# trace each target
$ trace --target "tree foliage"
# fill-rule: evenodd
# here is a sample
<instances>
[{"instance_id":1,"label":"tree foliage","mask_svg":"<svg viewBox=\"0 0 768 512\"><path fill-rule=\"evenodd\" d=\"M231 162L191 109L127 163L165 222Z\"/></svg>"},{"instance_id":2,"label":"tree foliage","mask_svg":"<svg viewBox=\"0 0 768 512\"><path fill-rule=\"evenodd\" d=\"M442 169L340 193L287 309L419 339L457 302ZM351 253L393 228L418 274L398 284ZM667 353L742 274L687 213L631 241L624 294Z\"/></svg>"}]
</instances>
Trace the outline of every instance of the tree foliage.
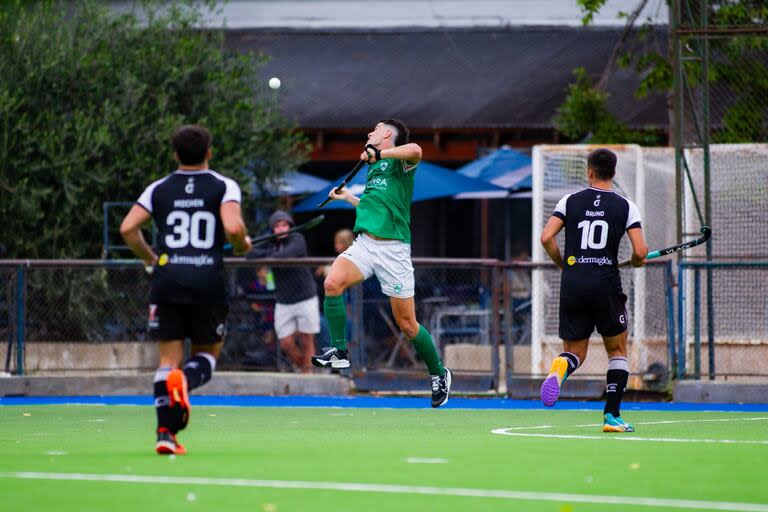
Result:
<instances>
[{"instance_id":1,"label":"tree foliage","mask_svg":"<svg viewBox=\"0 0 768 512\"><path fill-rule=\"evenodd\" d=\"M304 157L305 142L296 132L293 125L280 114L277 99L265 86L258 73L265 60L261 55L231 53L224 48L222 30L199 30L202 3L194 1L168 3L143 2L141 12L114 13L93 0L25 2L21 0L2 3L0 10L0 217L0 239L12 257L37 258L99 257L101 250L102 202L135 199L147 184L174 169L169 137L180 124L201 123L214 133L214 159L212 167L238 180L246 192L266 179L298 165Z\"/></svg>"},{"instance_id":2,"label":"tree foliage","mask_svg":"<svg viewBox=\"0 0 768 512\"><path fill-rule=\"evenodd\" d=\"M710 62L708 77L711 93L712 140L719 142L752 142L768 140L768 36L754 34L735 34L730 37L712 39L709 44ZM605 79L595 83L584 69L574 70L576 81L569 86L567 96L555 119L555 125L559 132L571 139L580 140L588 136L592 142L611 143L635 142L647 144L658 138L651 130L632 131L618 121L606 108ZM656 28L646 19L635 31L630 41L621 40L616 44L620 54L615 60L615 68L632 68L641 79L634 95L639 99L651 94L671 94L673 85L672 45L661 44ZM711 27L754 27L768 25L768 4L763 0L708 0L706 13ZM703 39L689 36L682 41L685 52L683 64L688 90L695 92L701 84ZM594 16L605 5L605 0L575 0L584 13L582 23L590 24ZM698 11L698 4L684 3L682 24L700 24L703 13ZM702 114L699 104L688 123L700 121ZM614 70L613 62L609 62L603 77ZM634 21L630 15L624 15L633 27ZM647 3L639 0L638 11ZM693 106L686 103L685 107L689 112Z\"/></svg>"},{"instance_id":3,"label":"tree foliage","mask_svg":"<svg viewBox=\"0 0 768 512\"><path fill-rule=\"evenodd\" d=\"M573 71L577 81L569 86L565 102L558 109L554 121L555 125L559 132L571 139L592 143L636 143L648 145L654 145L659 143L659 137L654 131L636 131L630 129L618 121L615 115L608 111L605 104L609 94L594 86L593 81L585 68L581 67Z\"/></svg>"}]
</instances>

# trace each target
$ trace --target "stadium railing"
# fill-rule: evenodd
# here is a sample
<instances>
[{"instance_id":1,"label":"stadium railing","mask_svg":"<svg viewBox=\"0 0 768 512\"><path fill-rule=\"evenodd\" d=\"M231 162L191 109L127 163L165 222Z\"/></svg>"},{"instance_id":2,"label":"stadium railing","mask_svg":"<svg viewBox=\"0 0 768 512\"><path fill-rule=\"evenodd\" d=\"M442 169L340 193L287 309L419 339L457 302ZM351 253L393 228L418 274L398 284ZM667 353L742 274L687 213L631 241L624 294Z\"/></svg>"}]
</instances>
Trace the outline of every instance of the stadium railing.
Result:
<instances>
[{"instance_id":1,"label":"stadium railing","mask_svg":"<svg viewBox=\"0 0 768 512\"><path fill-rule=\"evenodd\" d=\"M0 260L0 362L6 372L37 375L91 374L101 372L129 374L153 369L156 364L156 346L145 341L149 278L138 260L93 260ZM650 265L645 270L621 272L646 272L646 293L655 296L641 308L630 307L630 357L632 375L662 388L670 377L701 378L703 361L710 362L704 375L713 378L767 377L768 369L755 363L768 357L768 262L701 262L688 260L674 266L671 262ZM546 311L535 311L530 300L531 284L537 273L558 274L552 265L491 260L415 258L417 319L430 330L446 364L473 382L470 389L501 391L516 378L539 377L542 372L533 366L534 356L544 361L561 348L556 334L558 285L547 287ZM220 362L222 370L294 371L290 361L280 352L274 332L274 268L307 266L316 280L320 299L324 274L332 258L249 260L234 258L225 260L231 298L227 340ZM395 324L388 302L374 278L348 292L348 331L355 377L382 374L377 384L389 383L390 389L405 389L408 373L423 378L423 366ZM602 351L596 346L581 374L585 376L600 376ZM706 273L712 272L714 303L711 322L706 322ZM323 319L315 347L327 345L327 329ZM542 321L543 335L535 333L534 322Z\"/></svg>"},{"instance_id":2,"label":"stadium railing","mask_svg":"<svg viewBox=\"0 0 768 512\"><path fill-rule=\"evenodd\" d=\"M37 375L91 374L101 372L128 374L150 370L156 366L156 345L147 342L146 325L150 278L138 260L0 260L0 335L4 341L0 354L8 372ZM498 346L509 342L510 336L502 336L503 311L509 302L500 295L510 288L497 260L415 258L417 309L417 319L436 334L435 341L447 364L455 366L457 373L474 376L495 390L504 371ZM254 370L293 371L292 365L279 349L273 328L275 296L274 269L299 266L309 267L322 299L322 281L332 258L271 259L247 260L235 257L225 261L230 300L227 340L219 364L223 370ZM375 279L348 291L349 336L353 365L359 373L390 372L396 375L412 372L423 376L424 368L408 342L402 337L390 311L389 301ZM318 348L328 344L325 321L315 343ZM526 328L509 322L509 330ZM519 338L531 340L524 333Z\"/></svg>"}]
</instances>

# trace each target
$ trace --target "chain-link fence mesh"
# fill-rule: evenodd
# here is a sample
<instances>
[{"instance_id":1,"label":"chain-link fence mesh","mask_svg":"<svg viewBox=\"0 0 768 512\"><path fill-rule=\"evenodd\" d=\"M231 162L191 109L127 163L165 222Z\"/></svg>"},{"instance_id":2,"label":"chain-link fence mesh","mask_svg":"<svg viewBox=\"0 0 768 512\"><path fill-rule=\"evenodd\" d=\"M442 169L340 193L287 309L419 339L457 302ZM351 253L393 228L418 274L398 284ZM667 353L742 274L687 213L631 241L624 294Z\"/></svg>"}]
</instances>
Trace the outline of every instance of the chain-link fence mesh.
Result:
<instances>
[{"instance_id":1,"label":"chain-link fence mesh","mask_svg":"<svg viewBox=\"0 0 768 512\"><path fill-rule=\"evenodd\" d=\"M448 366L457 371L471 371L491 372L492 341L491 341L493 269L431 266L416 266L415 276L416 286L416 316L419 322L431 332L435 345ZM409 342L400 331L390 311L390 299L382 294L378 281L374 278L363 283L361 329L362 340L358 340L362 349L362 363L367 369L394 368L422 369L423 365Z\"/></svg>"},{"instance_id":2,"label":"chain-link fence mesh","mask_svg":"<svg viewBox=\"0 0 768 512\"><path fill-rule=\"evenodd\" d=\"M153 369L157 363L157 345L148 341L148 295L151 278L137 262L64 262L0 267L0 330L13 348L17 345L16 310L23 308L24 371L29 374L105 371L116 373ZM498 269L481 261L457 265L446 262L440 264L416 262L416 312L418 321L430 330L441 354L457 371L494 373L492 346L498 344L499 336L493 337L493 325L498 325L499 305L494 305L493 286L501 289ZM275 331L276 290L283 283L275 277L275 268L308 269L315 279L318 292L317 313L321 318L321 327L311 344L298 337L294 341L307 361L317 348L330 345L327 325L322 315L323 280L329 269L330 259L312 258L305 260L254 260L229 262L225 271L230 300L226 340L218 367L224 370L300 371L305 369L281 346ZM348 336L352 360L358 370L424 370L410 342L401 332L392 314L389 298L382 294L378 280L372 278L346 292L345 298L348 308ZM19 270L23 273L24 301L18 306L16 288Z\"/></svg>"},{"instance_id":3,"label":"chain-link fence mesh","mask_svg":"<svg viewBox=\"0 0 768 512\"><path fill-rule=\"evenodd\" d=\"M17 297L16 295L17 269L12 267L0 267L0 365L0 371L9 372L13 370L17 367L15 357L14 348L16 345L16 311Z\"/></svg>"},{"instance_id":4,"label":"chain-link fence mesh","mask_svg":"<svg viewBox=\"0 0 768 512\"><path fill-rule=\"evenodd\" d=\"M768 31L764 28L768 18L764 2L754 1L731 2L718 0L701 1L681 1L679 34L686 99L684 106L686 129L684 133L688 142L702 141L708 123L711 129L707 135L713 143L768 142ZM705 75L707 79L709 102L703 86Z\"/></svg>"},{"instance_id":5,"label":"chain-link fence mesh","mask_svg":"<svg viewBox=\"0 0 768 512\"><path fill-rule=\"evenodd\" d=\"M712 254L715 259L768 259L768 226L764 220L768 195L768 144L715 144L710 147L709 155L711 183L710 206L714 236L711 241ZM705 185L704 170L704 151L700 149L690 149L685 152L691 175L692 188L687 186L684 206L686 231L696 233L701 223L696 211L692 189L700 204L704 198ZM689 252L689 256L705 257L705 246ZM749 293L745 290L740 293Z\"/></svg>"},{"instance_id":6,"label":"chain-link fence mesh","mask_svg":"<svg viewBox=\"0 0 768 512\"><path fill-rule=\"evenodd\" d=\"M22 340L24 369L26 374L129 373L154 369L157 363L157 344L147 341L147 306L150 278L137 263L46 264L38 267L33 262L27 266L0 266L0 331L3 341L1 354L6 370L17 371L18 342ZM487 375L495 381L506 371L515 376L536 376L535 357L547 362L561 351L558 329L559 273L550 265L480 261L455 264L416 261L416 312L418 321L430 330L444 363L459 373ZM707 376L708 365L705 263L689 263L681 277L683 289L679 295L666 264L650 264L644 270L622 269L625 293L632 298L639 273L644 275L645 299L641 308L636 302L627 303L630 329L629 359L632 373L639 376L667 372L675 367L674 353L682 355L684 377ZM229 261L226 271L230 300L226 341L220 360L221 370L302 371L281 345L274 330L275 290L274 269L283 266L310 268L322 296L322 282L330 260L313 258L283 262L273 260ZM713 266L715 376L768 376L757 363L768 355L768 302L759 283L768 283L768 263L719 264ZM360 371L422 372L425 367L396 324L389 302L375 277L347 291L348 336L353 366ZM536 278L545 284L540 318L545 340L537 348L532 328L536 320L531 295ZM597 335L580 376L604 375L605 355ZM327 326L322 316L322 300L317 301L322 326L311 347L298 344L307 358L316 349L329 344ZM698 288L695 284L693 265L701 265ZM507 348L511 348L510 367L505 366ZM683 325L676 324L678 311L682 311Z\"/></svg>"},{"instance_id":7,"label":"chain-link fence mesh","mask_svg":"<svg viewBox=\"0 0 768 512\"><path fill-rule=\"evenodd\" d=\"M765 286L768 282L768 262L747 262L715 263L698 262L684 264L685 301L682 305L684 313L683 346L677 346L684 363L684 375L690 378L711 377L768 377L768 370L760 363L768 357L768 296L765 292ZM712 326L713 360L710 360L710 348L706 275L708 270L712 273L712 285L713 305Z\"/></svg>"}]
</instances>

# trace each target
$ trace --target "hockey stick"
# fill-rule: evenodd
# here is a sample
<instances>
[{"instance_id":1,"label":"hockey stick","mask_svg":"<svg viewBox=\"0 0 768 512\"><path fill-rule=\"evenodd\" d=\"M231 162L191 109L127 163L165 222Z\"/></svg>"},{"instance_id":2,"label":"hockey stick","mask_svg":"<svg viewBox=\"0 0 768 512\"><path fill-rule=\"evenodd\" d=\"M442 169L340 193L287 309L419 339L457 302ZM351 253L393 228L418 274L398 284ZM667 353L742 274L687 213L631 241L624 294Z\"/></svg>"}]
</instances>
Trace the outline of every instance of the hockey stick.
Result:
<instances>
[{"instance_id":1,"label":"hockey stick","mask_svg":"<svg viewBox=\"0 0 768 512\"><path fill-rule=\"evenodd\" d=\"M251 239L252 244L254 245L279 238L292 233L303 232L315 227L324 221L324 215L319 215L305 223L294 227L282 233L278 234L273 233L260 236Z\"/></svg>"},{"instance_id":2,"label":"hockey stick","mask_svg":"<svg viewBox=\"0 0 768 512\"><path fill-rule=\"evenodd\" d=\"M341 193L342 189L350 182L363 166L363 165L367 163L364 159L357 162L357 163L349 174L347 175L339 186L334 189L337 194ZM328 197L318 205L318 208L322 208L332 200L332 197Z\"/></svg>"},{"instance_id":3,"label":"hockey stick","mask_svg":"<svg viewBox=\"0 0 768 512\"><path fill-rule=\"evenodd\" d=\"M292 233L303 232L313 228L323 222L325 218L324 215L319 215L305 223L294 227L285 232L279 234L271 233L252 238L250 242L254 245L267 241L273 240ZM224 245L224 249L227 250L232 248L232 244L228 243Z\"/></svg>"},{"instance_id":4,"label":"hockey stick","mask_svg":"<svg viewBox=\"0 0 768 512\"><path fill-rule=\"evenodd\" d=\"M278 234L271 233L250 239L253 246L263 242L273 240L289 234L306 231L315 227L324 221L324 215L320 215L303 224L294 227L285 232ZM154 266L148 265L144 267L147 274L153 274ZM224 249L227 250L232 249L232 245L228 243L224 245Z\"/></svg>"},{"instance_id":5,"label":"hockey stick","mask_svg":"<svg viewBox=\"0 0 768 512\"><path fill-rule=\"evenodd\" d=\"M349 183L364 165L369 162L366 160L359 160L351 172L347 175L339 186L334 190L338 195L342 190ZM377 160L381 159L380 151L369 143L365 148L366 152L372 156L375 156ZM329 197L318 205L318 208L322 208L333 199ZM373 150L373 155L367 150L369 149Z\"/></svg>"},{"instance_id":6,"label":"hockey stick","mask_svg":"<svg viewBox=\"0 0 768 512\"><path fill-rule=\"evenodd\" d=\"M683 251L707 243L711 236L711 228L708 226L702 226L700 230L702 234L702 236L696 239L662 249L649 252L645 260L649 260ZM619 267L630 265L630 258L619 263Z\"/></svg>"}]
</instances>

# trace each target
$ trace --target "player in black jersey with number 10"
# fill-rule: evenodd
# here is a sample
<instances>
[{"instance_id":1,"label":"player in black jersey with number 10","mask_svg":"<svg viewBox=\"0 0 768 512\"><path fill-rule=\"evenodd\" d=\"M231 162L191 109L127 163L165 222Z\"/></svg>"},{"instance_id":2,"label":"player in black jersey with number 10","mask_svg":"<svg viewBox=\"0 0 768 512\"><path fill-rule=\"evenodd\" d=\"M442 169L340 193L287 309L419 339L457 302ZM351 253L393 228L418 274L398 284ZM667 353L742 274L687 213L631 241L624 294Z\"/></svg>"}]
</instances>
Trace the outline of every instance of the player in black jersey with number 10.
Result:
<instances>
[{"instance_id":1,"label":"player in black jersey with number 10","mask_svg":"<svg viewBox=\"0 0 768 512\"><path fill-rule=\"evenodd\" d=\"M609 360L608 367L603 432L632 432L634 428L620 417L620 404L628 380L626 296L623 292L617 261L620 242L626 230L632 246L631 266L638 267L644 266L648 250L644 239L639 212L633 202L619 195L613 190L616 162L616 155L608 149L598 149L588 154L587 173L590 187L561 198L541 235L541 242L549 256L562 271L560 297L559 334L563 341L564 351L552 361L550 372L541 387L541 398L544 406L554 406L567 377L583 363L587 355L589 338L595 328L602 337ZM555 236L565 227L565 251L562 255Z\"/></svg>"},{"instance_id":2,"label":"player in black jersey with number 10","mask_svg":"<svg viewBox=\"0 0 768 512\"><path fill-rule=\"evenodd\" d=\"M189 125L180 127L172 137L174 155L179 165L175 172L149 185L121 223L121 234L135 255L153 268L149 310L149 328L151 337L159 342L160 363L154 377L154 393L158 424L156 450L160 454L182 454L187 451L176 439L175 434L187 426L190 413L188 391L204 384L210 380L223 344L224 328L228 308L223 266L223 248L226 237L237 256L251 251L251 243L240 211L241 191L236 182L209 169L207 164L211 158L211 134L203 126ZM145 241L140 228L152 219L158 231L157 254ZM183 359L183 341L187 337L192 343L191 356L179 370Z\"/></svg>"}]
</instances>

